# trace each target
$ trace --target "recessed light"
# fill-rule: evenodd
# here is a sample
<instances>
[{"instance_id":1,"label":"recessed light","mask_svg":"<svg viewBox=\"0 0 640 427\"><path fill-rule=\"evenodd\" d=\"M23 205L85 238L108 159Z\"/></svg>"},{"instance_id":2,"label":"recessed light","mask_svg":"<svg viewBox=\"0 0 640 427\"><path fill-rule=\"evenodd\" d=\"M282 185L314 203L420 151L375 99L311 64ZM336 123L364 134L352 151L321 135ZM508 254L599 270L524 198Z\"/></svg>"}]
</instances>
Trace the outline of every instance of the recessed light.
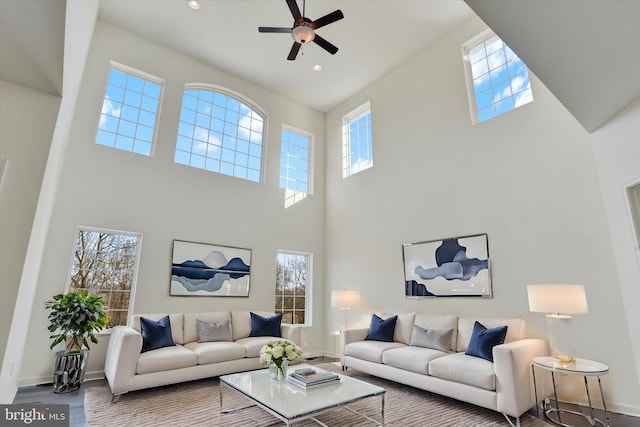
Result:
<instances>
[{"instance_id":1,"label":"recessed light","mask_svg":"<svg viewBox=\"0 0 640 427\"><path fill-rule=\"evenodd\" d=\"M318 72L322 70L322 67L319 65L317 64L312 67L313 71L314 71Z\"/></svg>"},{"instance_id":2,"label":"recessed light","mask_svg":"<svg viewBox=\"0 0 640 427\"><path fill-rule=\"evenodd\" d=\"M187 1L187 3L190 8L194 10L196 10L200 9L200 5L199 1L195 0L191 0Z\"/></svg>"}]
</instances>

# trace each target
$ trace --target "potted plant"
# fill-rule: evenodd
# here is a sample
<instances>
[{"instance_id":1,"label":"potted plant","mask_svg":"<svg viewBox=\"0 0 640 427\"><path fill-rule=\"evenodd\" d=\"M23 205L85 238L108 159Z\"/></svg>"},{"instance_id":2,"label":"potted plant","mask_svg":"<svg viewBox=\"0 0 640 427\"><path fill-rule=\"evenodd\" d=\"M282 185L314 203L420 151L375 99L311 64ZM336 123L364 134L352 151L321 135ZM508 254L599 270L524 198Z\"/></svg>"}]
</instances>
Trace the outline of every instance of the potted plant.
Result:
<instances>
[{"instance_id":1,"label":"potted plant","mask_svg":"<svg viewBox=\"0 0 640 427\"><path fill-rule=\"evenodd\" d=\"M104 311L105 304L102 298L98 295L89 294L85 291L54 295L52 300L46 302L45 307L51 310L48 316L50 323L48 329L52 334L50 337L53 341L50 346L52 349L61 342L66 341L65 353L70 354L79 354L83 347L89 348L88 337L92 343L99 343L95 333L103 329L108 321Z\"/></svg>"},{"instance_id":2,"label":"potted plant","mask_svg":"<svg viewBox=\"0 0 640 427\"><path fill-rule=\"evenodd\" d=\"M95 334L105 327L107 320L104 310L104 300L98 295L90 295L85 291L54 295L52 300L46 302L45 307L51 310L48 316L50 323L48 329L51 333L52 342L50 346L52 349L61 342L65 341L65 350L57 353L53 377L54 393L65 393L75 391L79 389L83 381L88 357L89 345L87 338L94 343L99 343Z\"/></svg>"}]
</instances>

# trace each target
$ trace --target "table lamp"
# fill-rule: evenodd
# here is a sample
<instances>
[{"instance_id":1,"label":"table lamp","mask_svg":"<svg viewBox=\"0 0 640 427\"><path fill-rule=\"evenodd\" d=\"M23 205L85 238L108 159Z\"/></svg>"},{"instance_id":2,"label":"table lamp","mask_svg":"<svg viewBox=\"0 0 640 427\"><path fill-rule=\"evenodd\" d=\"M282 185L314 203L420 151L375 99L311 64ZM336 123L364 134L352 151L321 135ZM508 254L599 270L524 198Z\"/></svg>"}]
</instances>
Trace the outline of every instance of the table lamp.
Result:
<instances>
[{"instance_id":1,"label":"table lamp","mask_svg":"<svg viewBox=\"0 0 640 427\"><path fill-rule=\"evenodd\" d=\"M553 319L554 327L550 332L550 337L552 352L557 359L563 363L575 363L575 357L572 350L567 352L565 348L570 342L569 335L558 337L559 328L567 331L572 314L581 314L588 313L588 308L584 285L556 284L541 284L539 285L527 285L529 308L531 312L539 312L546 313L547 319Z\"/></svg>"},{"instance_id":2,"label":"table lamp","mask_svg":"<svg viewBox=\"0 0 640 427\"><path fill-rule=\"evenodd\" d=\"M331 306L336 308L340 308L342 312L342 323L341 330L347 329L347 311L353 308L358 306L360 301L360 292L355 290L348 290L335 290L331 292Z\"/></svg>"}]
</instances>

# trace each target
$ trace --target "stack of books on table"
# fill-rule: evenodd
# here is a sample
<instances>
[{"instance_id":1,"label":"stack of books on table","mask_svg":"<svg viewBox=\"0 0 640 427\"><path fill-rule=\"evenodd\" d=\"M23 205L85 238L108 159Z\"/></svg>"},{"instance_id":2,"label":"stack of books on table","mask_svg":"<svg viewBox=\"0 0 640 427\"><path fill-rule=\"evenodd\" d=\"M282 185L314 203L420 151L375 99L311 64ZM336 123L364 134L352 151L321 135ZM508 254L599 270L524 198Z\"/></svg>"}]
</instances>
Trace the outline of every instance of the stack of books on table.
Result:
<instances>
[{"instance_id":1,"label":"stack of books on table","mask_svg":"<svg viewBox=\"0 0 640 427\"><path fill-rule=\"evenodd\" d=\"M338 382L340 380L340 376L331 372L321 371L317 371L312 368L304 368L296 370L287 377L287 380L294 385L307 389L313 388Z\"/></svg>"}]
</instances>

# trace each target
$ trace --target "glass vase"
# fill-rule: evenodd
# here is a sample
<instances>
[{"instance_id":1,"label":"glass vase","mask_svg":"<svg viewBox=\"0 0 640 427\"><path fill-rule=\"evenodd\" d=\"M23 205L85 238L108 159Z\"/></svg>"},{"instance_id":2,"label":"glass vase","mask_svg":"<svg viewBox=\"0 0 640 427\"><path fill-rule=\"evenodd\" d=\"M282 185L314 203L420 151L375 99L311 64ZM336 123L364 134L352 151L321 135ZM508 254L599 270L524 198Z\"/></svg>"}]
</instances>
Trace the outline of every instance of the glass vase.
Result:
<instances>
[{"instance_id":1,"label":"glass vase","mask_svg":"<svg viewBox=\"0 0 640 427\"><path fill-rule=\"evenodd\" d=\"M269 366L270 374L271 378L277 380L283 380L286 378L288 367L288 359L284 358L280 360L274 360L273 364Z\"/></svg>"}]
</instances>

